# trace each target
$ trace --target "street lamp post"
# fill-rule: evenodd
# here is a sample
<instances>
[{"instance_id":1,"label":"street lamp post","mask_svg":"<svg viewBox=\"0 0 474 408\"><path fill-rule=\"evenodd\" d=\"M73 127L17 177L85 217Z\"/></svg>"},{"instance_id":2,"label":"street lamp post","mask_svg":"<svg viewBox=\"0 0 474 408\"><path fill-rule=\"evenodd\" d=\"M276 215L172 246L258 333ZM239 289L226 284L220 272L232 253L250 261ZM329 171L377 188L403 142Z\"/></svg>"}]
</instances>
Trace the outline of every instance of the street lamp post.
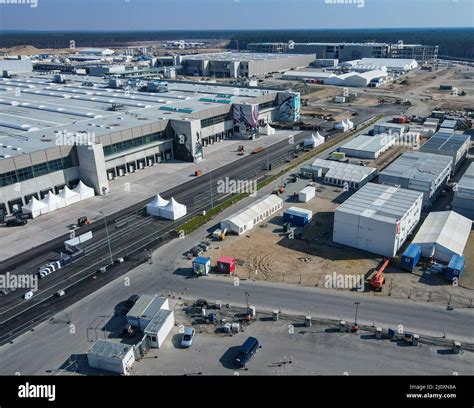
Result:
<instances>
[{"instance_id":1,"label":"street lamp post","mask_svg":"<svg viewBox=\"0 0 474 408\"><path fill-rule=\"evenodd\" d=\"M110 257L110 261L112 265L113 263L113 257L111 245L110 240L107 223L105 214L101 211L100 210L100 214L102 214L104 220L104 224L105 226L107 239L109 251Z\"/></svg>"},{"instance_id":2,"label":"street lamp post","mask_svg":"<svg viewBox=\"0 0 474 408\"><path fill-rule=\"evenodd\" d=\"M249 299L248 301L249 296L250 296L248 292L245 292L246 297L247 311L248 313L249 309Z\"/></svg>"},{"instance_id":3,"label":"street lamp post","mask_svg":"<svg viewBox=\"0 0 474 408\"><path fill-rule=\"evenodd\" d=\"M358 312L358 308L361 303L357 301L355 303L356 307L355 318L354 326L358 327L357 326L357 320Z\"/></svg>"}]
</instances>

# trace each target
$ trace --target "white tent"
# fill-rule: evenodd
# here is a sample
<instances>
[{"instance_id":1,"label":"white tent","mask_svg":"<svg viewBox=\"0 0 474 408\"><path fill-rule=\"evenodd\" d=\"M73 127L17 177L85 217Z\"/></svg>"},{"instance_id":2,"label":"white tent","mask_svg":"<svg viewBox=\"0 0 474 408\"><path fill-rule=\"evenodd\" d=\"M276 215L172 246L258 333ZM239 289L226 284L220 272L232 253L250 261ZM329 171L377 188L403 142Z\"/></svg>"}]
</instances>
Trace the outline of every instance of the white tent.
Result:
<instances>
[{"instance_id":1,"label":"white tent","mask_svg":"<svg viewBox=\"0 0 474 408\"><path fill-rule=\"evenodd\" d=\"M22 210L23 214L31 214L32 218L35 218L41 215L49 212L49 207L45 204L41 202L34 197L32 197L28 203L28 204L22 207Z\"/></svg>"},{"instance_id":2,"label":"white tent","mask_svg":"<svg viewBox=\"0 0 474 408\"><path fill-rule=\"evenodd\" d=\"M79 183L72 191L78 194L79 194L80 198L81 201L95 196L95 192L93 188L89 187L86 185L81 181L79 181Z\"/></svg>"},{"instance_id":3,"label":"white tent","mask_svg":"<svg viewBox=\"0 0 474 408\"><path fill-rule=\"evenodd\" d=\"M269 217L278 211L283 208L283 200L279 197L273 194L253 203L226 219L220 222L221 229L227 229L240 235L251 229L256 225Z\"/></svg>"},{"instance_id":4,"label":"white tent","mask_svg":"<svg viewBox=\"0 0 474 408\"><path fill-rule=\"evenodd\" d=\"M259 129L260 133L260 134L267 135L272 135L276 133L275 129L270 126L268 122L265 127Z\"/></svg>"},{"instance_id":5,"label":"white tent","mask_svg":"<svg viewBox=\"0 0 474 408\"><path fill-rule=\"evenodd\" d=\"M65 200L59 197L50 191L40 202L47 205L49 209L49 211L54 211L60 208L62 208L66 206Z\"/></svg>"},{"instance_id":6,"label":"white tent","mask_svg":"<svg viewBox=\"0 0 474 408\"><path fill-rule=\"evenodd\" d=\"M351 129L354 129L354 123L352 122L348 119L347 118L346 123L351 131Z\"/></svg>"},{"instance_id":7,"label":"white tent","mask_svg":"<svg viewBox=\"0 0 474 408\"><path fill-rule=\"evenodd\" d=\"M64 200L66 205L70 205L79 202L81 199L79 194L71 190L66 186L65 186L63 190L62 189L58 196Z\"/></svg>"},{"instance_id":8,"label":"white tent","mask_svg":"<svg viewBox=\"0 0 474 408\"><path fill-rule=\"evenodd\" d=\"M169 202L166 206L162 207L160 207L159 212L160 217L167 219L174 220L181 218L187 214L187 210L186 206L175 201L172 197Z\"/></svg>"},{"instance_id":9,"label":"white tent","mask_svg":"<svg viewBox=\"0 0 474 408\"><path fill-rule=\"evenodd\" d=\"M339 122L335 125L335 129L339 130L343 130L341 131L345 132L349 130L349 127L345 121L341 121L343 122Z\"/></svg>"},{"instance_id":10,"label":"white tent","mask_svg":"<svg viewBox=\"0 0 474 408\"><path fill-rule=\"evenodd\" d=\"M422 256L427 257L433 256L437 260L448 263L454 254L462 256L472 228L472 221L469 219L453 211L442 211L440 212L433 212L428 215L412 242L420 245L422 250Z\"/></svg>"},{"instance_id":11,"label":"white tent","mask_svg":"<svg viewBox=\"0 0 474 408\"><path fill-rule=\"evenodd\" d=\"M149 203L146 205L146 209L148 214L154 216L160 216L160 209L167 206L169 203L169 201L164 199L159 195L161 194L157 194L155 198Z\"/></svg>"},{"instance_id":12,"label":"white tent","mask_svg":"<svg viewBox=\"0 0 474 408\"><path fill-rule=\"evenodd\" d=\"M325 140L324 137L319 134L319 132L317 132L316 136L313 134L309 137L304 140L304 146L313 148L318 146L324 143Z\"/></svg>"}]
</instances>

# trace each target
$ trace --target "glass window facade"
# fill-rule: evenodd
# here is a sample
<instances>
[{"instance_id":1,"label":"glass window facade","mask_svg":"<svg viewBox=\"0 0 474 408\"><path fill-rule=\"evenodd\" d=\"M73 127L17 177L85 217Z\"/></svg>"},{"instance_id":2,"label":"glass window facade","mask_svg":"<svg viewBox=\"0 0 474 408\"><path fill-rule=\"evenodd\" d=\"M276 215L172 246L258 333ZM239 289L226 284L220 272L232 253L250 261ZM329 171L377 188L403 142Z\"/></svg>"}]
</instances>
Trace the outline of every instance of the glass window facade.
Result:
<instances>
[{"instance_id":1,"label":"glass window facade","mask_svg":"<svg viewBox=\"0 0 474 408\"><path fill-rule=\"evenodd\" d=\"M148 135L139 137L125 141L120 142L109 145L103 148L105 157L116 154L148 144L154 143L155 142L166 138L166 131L162 131Z\"/></svg>"},{"instance_id":2,"label":"glass window facade","mask_svg":"<svg viewBox=\"0 0 474 408\"><path fill-rule=\"evenodd\" d=\"M0 174L0 187L2 187L14 184L18 182L24 181L51 173L73 167L72 159L69 156L64 158L58 159L28 167L19 169L18 170Z\"/></svg>"},{"instance_id":3,"label":"glass window facade","mask_svg":"<svg viewBox=\"0 0 474 408\"><path fill-rule=\"evenodd\" d=\"M214 117L203 119L201 121L201 128L205 128L210 126L224 122L231 119L231 116L229 112L228 114L220 115Z\"/></svg>"}]
</instances>

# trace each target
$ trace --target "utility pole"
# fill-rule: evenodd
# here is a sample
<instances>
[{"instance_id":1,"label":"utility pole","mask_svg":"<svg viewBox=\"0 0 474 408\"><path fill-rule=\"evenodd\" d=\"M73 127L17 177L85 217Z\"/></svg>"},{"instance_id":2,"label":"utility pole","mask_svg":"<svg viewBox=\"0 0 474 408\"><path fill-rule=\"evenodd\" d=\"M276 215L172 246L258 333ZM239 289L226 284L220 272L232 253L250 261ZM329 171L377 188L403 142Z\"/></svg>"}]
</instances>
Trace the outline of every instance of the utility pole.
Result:
<instances>
[{"instance_id":1,"label":"utility pole","mask_svg":"<svg viewBox=\"0 0 474 408\"><path fill-rule=\"evenodd\" d=\"M357 320L358 312L358 308L361 303L357 301L355 303L356 306L355 319L354 325L357 326Z\"/></svg>"}]
</instances>

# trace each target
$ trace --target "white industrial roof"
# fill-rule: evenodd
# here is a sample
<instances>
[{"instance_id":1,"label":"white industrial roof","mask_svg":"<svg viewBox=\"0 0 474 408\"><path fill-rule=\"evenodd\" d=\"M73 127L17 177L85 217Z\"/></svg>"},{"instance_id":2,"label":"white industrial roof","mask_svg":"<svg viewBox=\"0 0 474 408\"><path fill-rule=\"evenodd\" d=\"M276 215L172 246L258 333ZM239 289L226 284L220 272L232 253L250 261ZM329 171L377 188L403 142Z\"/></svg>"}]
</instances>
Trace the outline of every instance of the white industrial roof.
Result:
<instances>
[{"instance_id":1,"label":"white industrial roof","mask_svg":"<svg viewBox=\"0 0 474 408\"><path fill-rule=\"evenodd\" d=\"M407 213L418 199L422 200L422 193L397 187L383 185L372 183L367 183L335 210L338 212L344 212L356 216L380 220L381 221L395 224Z\"/></svg>"},{"instance_id":2,"label":"white industrial roof","mask_svg":"<svg viewBox=\"0 0 474 408\"><path fill-rule=\"evenodd\" d=\"M341 149L350 149L360 151L377 152L383 149L387 145L392 144L397 138L393 135L375 135L373 136L361 135L349 141L345 144L341 146Z\"/></svg>"},{"instance_id":3,"label":"white industrial roof","mask_svg":"<svg viewBox=\"0 0 474 408\"><path fill-rule=\"evenodd\" d=\"M471 194L474 193L474 163L471 163L466 171L457 184L457 189L458 193L468 192L468 190Z\"/></svg>"},{"instance_id":4,"label":"white industrial roof","mask_svg":"<svg viewBox=\"0 0 474 408\"><path fill-rule=\"evenodd\" d=\"M384 66L388 69L400 69L409 70L417 67L418 63L413 59L386 58L361 58L363 59L349 61L340 65L349 65L354 67L358 65L363 65Z\"/></svg>"},{"instance_id":5,"label":"white industrial roof","mask_svg":"<svg viewBox=\"0 0 474 408\"><path fill-rule=\"evenodd\" d=\"M130 350L133 346L125 344L114 342L108 340L98 339L92 346L88 352L88 353L108 358L123 359L124 357Z\"/></svg>"},{"instance_id":6,"label":"white industrial roof","mask_svg":"<svg viewBox=\"0 0 474 408\"><path fill-rule=\"evenodd\" d=\"M462 255L471 231L473 221L453 211L443 211L441 212L433 212L429 214L413 240L413 243L422 245L426 244L435 246L436 245L442 246L445 249L458 255Z\"/></svg>"},{"instance_id":7,"label":"white industrial roof","mask_svg":"<svg viewBox=\"0 0 474 408\"><path fill-rule=\"evenodd\" d=\"M273 194L266 197L251 204L235 214L223 221L232 223L240 228L247 224L262 214L276 206L282 205L283 201L281 198Z\"/></svg>"},{"instance_id":8,"label":"white industrial roof","mask_svg":"<svg viewBox=\"0 0 474 408\"><path fill-rule=\"evenodd\" d=\"M345 163L329 160L320 159L316 159L311 165L310 167L315 168L320 168L328 170L324 177L342 180L349 182L359 183L363 181L373 173L377 171L375 168Z\"/></svg>"},{"instance_id":9,"label":"white industrial roof","mask_svg":"<svg viewBox=\"0 0 474 408\"><path fill-rule=\"evenodd\" d=\"M433 183L437 179L452 162L452 157L421 152L408 152L403 154L382 171L381 175L403 178L414 180L420 180Z\"/></svg>"}]
</instances>

